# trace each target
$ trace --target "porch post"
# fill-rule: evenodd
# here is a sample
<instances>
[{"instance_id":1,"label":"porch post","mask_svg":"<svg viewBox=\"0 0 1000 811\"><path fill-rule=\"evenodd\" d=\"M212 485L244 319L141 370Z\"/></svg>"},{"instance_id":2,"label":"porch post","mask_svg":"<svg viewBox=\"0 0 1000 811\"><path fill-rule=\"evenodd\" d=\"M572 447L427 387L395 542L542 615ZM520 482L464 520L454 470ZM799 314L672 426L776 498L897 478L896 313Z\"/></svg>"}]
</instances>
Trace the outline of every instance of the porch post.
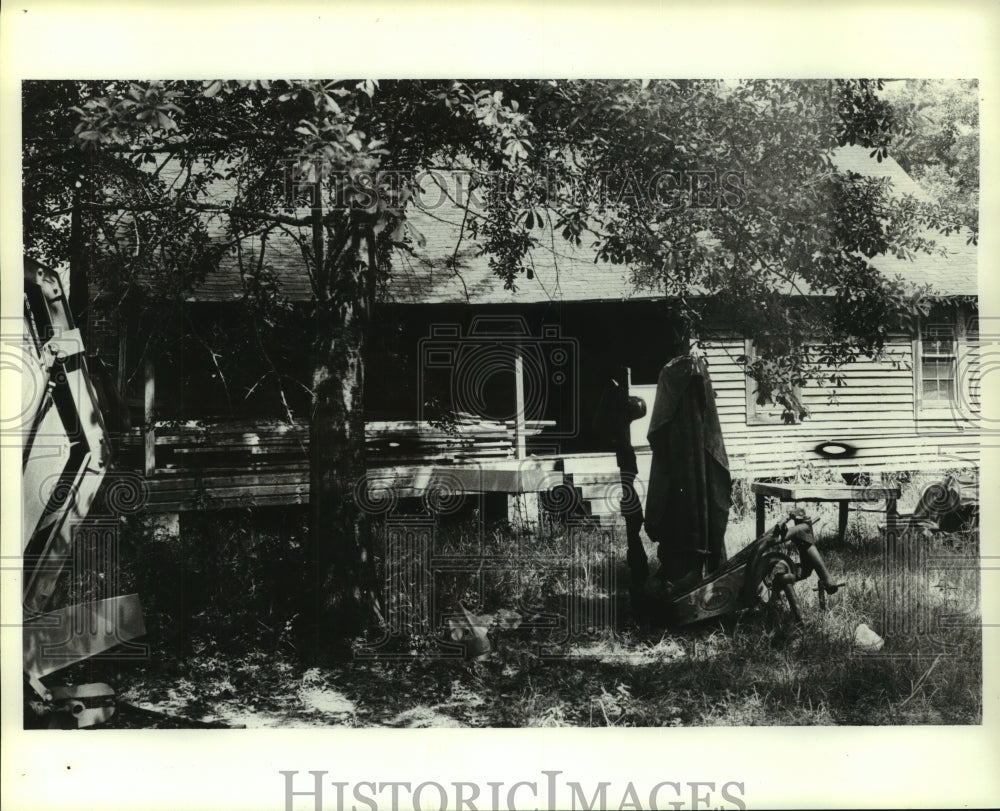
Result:
<instances>
[{"instance_id":1,"label":"porch post","mask_svg":"<svg viewBox=\"0 0 1000 811\"><path fill-rule=\"evenodd\" d=\"M527 459L523 355L520 345L515 345L514 365L515 389L514 451L516 460ZM518 492L508 495L508 518L510 522L522 527L537 523L539 515L539 501L538 494L534 492Z\"/></svg>"},{"instance_id":2,"label":"porch post","mask_svg":"<svg viewBox=\"0 0 1000 811\"><path fill-rule=\"evenodd\" d=\"M514 363L515 385L515 458L522 459L527 457L526 444L526 432L524 382L523 357L520 345L515 345Z\"/></svg>"},{"instance_id":3,"label":"porch post","mask_svg":"<svg viewBox=\"0 0 1000 811\"><path fill-rule=\"evenodd\" d=\"M148 477L153 475L156 466L155 455L155 375L153 359L147 356L144 362L144 425L143 429L144 443L144 475Z\"/></svg>"}]
</instances>

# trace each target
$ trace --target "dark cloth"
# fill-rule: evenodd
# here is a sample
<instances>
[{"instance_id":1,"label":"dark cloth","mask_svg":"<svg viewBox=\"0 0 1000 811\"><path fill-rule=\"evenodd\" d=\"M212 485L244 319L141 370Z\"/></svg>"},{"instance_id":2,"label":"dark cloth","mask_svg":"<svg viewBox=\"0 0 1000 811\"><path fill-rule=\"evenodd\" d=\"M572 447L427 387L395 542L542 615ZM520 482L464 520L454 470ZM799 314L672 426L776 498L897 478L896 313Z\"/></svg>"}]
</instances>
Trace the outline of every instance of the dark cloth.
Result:
<instances>
[{"instance_id":1,"label":"dark cloth","mask_svg":"<svg viewBox=\"0 0 1000 811\"><path fill-rule=\"evenodd\" d=\"M657 543L662 576L671 581L705 574L719 567L726 559L724 540L731 500L731 478L713 391L704 360L682 355L664 366L658 378L657 392L647 436L653 453L645 513L646 533Z\"/></svg>"}]
</instances>

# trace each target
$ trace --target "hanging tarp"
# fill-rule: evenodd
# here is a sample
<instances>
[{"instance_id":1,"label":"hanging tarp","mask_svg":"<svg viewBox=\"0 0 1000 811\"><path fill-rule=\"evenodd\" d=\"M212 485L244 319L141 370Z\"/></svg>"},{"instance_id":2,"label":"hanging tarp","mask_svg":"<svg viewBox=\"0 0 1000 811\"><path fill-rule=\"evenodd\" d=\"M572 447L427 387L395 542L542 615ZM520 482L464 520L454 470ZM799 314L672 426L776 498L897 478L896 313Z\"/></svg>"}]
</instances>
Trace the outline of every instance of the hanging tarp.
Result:
<instances>
[{"instance_id":1,"label":"hanging tarp","mask_svg":"<svg viewBox=\"0 0 1000 811\"><path fill-rule=\"evenodd\" d=\"M646 503L645 524L647 535L657 543L662 577L674 583L686 577L699 577L719 567L726 559L724 540L731 500L731 478L712 386L704 359L686 355L674 359L661 369L647 437L652 451L652 459Z\"/></svg>"}]
</instances>

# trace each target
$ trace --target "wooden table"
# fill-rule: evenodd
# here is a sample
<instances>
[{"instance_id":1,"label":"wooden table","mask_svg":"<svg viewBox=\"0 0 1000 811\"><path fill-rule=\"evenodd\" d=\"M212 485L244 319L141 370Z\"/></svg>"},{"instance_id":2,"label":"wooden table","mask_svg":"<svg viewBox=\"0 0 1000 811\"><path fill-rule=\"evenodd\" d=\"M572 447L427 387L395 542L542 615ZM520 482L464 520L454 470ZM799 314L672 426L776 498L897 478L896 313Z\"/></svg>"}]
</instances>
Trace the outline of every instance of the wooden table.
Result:
<instances>
[{"instance_id":1,"label":"wooden table","mask_svg":"<svg viewBox=\"0 0 1000 811\"><path fill-rule=\"evenodd\" d=\"M768 496L777 498L784 502L798 502L802 501L821 502L839 501L839 514L838 537L843 542L847 523L849 502L858 502L885 501L887 526L894 523L897 516L896 503L901 493L899 487L855 486L832 484L779 484L760 482L754 482L751 487L756 497L756 538L762 536L765 531L765 516L764 499Z\"/></svg>"}]
</instances>

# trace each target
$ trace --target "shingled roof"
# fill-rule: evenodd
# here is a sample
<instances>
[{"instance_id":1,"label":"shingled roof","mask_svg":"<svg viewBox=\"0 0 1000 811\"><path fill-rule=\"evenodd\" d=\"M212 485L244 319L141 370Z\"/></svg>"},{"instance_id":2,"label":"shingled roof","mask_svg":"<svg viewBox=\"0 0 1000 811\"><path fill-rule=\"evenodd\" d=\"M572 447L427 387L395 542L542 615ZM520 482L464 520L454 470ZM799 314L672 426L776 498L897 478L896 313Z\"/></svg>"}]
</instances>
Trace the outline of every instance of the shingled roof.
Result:
<instances>
[{"instance_id":1,"label":"shingled roof","mask_svg":"<svg viewBox=\"0 0 1000 811\"><path fill-rule=\"evenodd\" d=\"M882 274L890 278L900 275L904 280L917 284L929 284L935 294L943 298L956 297L978 297L978 282L977 245L969 243L969 237L963 233L955 233L948 236L937 234L930 235L938 248L945 253L916 253L912 259L900 258L893 256L879 256L869 260Z\"/></svg>"},{"instance_id":2,"label":"shingled roof","mask_svg":"<svg viewBox=\"0 0 1000 811\"><path fill-rule=\"evenodd\" d=\"M930 284L934 291L945 297L978 295L977 245L971 244L966 233L954 233L947 236L928 230L924 235L945 253L917 253L910 259L887 256L878 256L868 260L885 275L891 277L898 275L908 281L918 284ZM872 178L885 178L891 182L893 193L900 196L911 195L924 202L933 202L933 198L891 157L885 157L880 162L871 155L871 149L859 146L847 146L835 150L831 157L840 172L852 172Z\"/></svg>"},{"instance_id":3,"label":"shingled roof","mask_svg":"<svg viewBox=\"0 0 1000 811\"><path fill-rule=\"evenodd\" d=\"M636 289L628 266L595 261L594 252L585 238L581 247L546 232L527 260L533 277L518 276L515 290L505 290L503 280L491 270L488 256L483 255L462 224L462 212L457 206L423 210L414 207L409 216L413 226L426 239L422 247L413 247L411 252L397 252L393 259L392 273L381 294L385 302L416 305L451 303L488 304L511 304L562 301L615 301L663 298L662 290ZM930 285L941 296L977 296L977 246L968 244L966 235L927 234L945 254L918 253L911 259L883 256L870 261L889 277L899 275L911 282ZM913 195L924 201L931 199L891 156L878 162L866 148L854 146L837 149L832 157L837 169L890 180L895 193ZM306 300L312 295L299 248L292 238L273 236L268 240L266 258L285 296L292 300ZM218 271L212 274L189 296L193 300L228 300L242 296L242 286L235 257L227 256ZM242 247L247 255L256 255L260 243L250 238Z\"/></svg>"},{"instance_id":4,"label":"shingled roof","mask_svg":"<svg viewBox=\"0 0 1000 811\"><path fill-rule=\"evenodd\" d=\"M584 236L581 246L576 246L547 229L540 232L539 245L530 252L525 265L531 269L531 279L525 273L516 278L515 290L504 289L504 281L491 270L488 256L481 254L478 246L462 229L460 212L455 209L430 212L415 210L412 216L413 223L426 239L426 247L395 257L393 271L385 291L387 300L407 304L438 303L510 304L561 301L619 301L631 299L663 298L662 290L636 290L628 267L595 260L595 252Z\"/></svg>"}]
</instances>

